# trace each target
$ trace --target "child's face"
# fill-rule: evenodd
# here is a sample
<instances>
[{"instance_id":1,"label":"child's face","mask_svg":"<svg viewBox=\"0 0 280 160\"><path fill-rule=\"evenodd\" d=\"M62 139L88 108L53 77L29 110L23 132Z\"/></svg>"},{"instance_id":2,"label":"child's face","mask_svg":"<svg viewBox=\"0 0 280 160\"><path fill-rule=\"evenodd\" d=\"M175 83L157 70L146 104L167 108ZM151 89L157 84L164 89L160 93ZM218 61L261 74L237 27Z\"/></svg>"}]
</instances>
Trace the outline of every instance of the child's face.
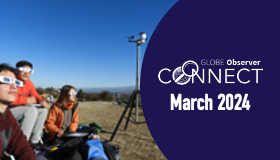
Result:
<instances>
[{"instance_id":1,"label":"child's face","mask_svg":"<svg viewBox=\"0 0 280 160\"><path fill-rule=\"evenodd\" d=\"M30 79L31 74L29 72L25 72L19 71L17 76L18 76L19 79L25 81ZM24 66L21 68L32 69L32 68L28 66Z\"/></svg>"},{"instance_id":2,"label":"child's face","mask_svg":"<svg viewBox=\"0 0 280 160\"><path fill-rule=\"evenodd\" d=\"M70 101L75 101L76 95L68 95L69 102ZM68 93L73 92L75 92L75 89L71 88Z\"/></svg>"},{"instance_id":3,"label":"child's face","mask_svg":"<svg viewBox=\"0 0 280 160\"><path fill-rule=\"evenodd\" d=\"M9 84L0 83L0 103L5 104L9 104L15 101L17 94L17 88L15 84L14 83L10 84ZM0 72L0 75L3 76L11 78L16 79L15 74L9 71L2 70L4 71Z\"/></svg>"}]
</instances>

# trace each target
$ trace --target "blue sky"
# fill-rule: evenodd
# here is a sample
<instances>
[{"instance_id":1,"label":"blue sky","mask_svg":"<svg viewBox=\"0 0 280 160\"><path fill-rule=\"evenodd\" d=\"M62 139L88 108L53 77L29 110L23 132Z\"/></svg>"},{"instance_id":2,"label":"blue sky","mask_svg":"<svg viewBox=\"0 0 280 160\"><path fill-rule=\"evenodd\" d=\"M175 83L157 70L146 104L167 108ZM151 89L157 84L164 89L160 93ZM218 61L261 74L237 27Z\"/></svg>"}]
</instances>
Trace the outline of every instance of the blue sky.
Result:
<instances>
[{"instance_id":1,"label":"blue sky","mask_svg":"<svg viewBox=\"0 0 280 160\"><path fill-rule=\"evenodd\" d=\"M59 88L66 84L72 85L78 88L93 87L115 87L136 85L136 43L129 43L125 37L132 36L138 37L140 32L145 31L147 34L147 38L150 38L157 25L167 12L178 0L143 0L139 1L133 0L40 0L29 1L31 0L20 1L0 0L0 63L4 62L14 66L19 60L26 60L33 63L35 73L30 77L36 87L51 87ZM145 50L149 41L141 45L141 64L142 62Z\"/></svg>"}]
</instances>

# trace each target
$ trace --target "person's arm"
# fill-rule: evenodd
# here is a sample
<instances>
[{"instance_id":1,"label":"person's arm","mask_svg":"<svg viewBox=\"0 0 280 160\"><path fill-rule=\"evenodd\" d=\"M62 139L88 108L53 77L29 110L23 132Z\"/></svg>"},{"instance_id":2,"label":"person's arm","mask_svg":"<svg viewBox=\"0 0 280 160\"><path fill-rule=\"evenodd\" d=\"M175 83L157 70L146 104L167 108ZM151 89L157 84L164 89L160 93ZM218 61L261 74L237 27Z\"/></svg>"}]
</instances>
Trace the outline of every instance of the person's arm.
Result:
<instances>
[{"instance_id":1,"label":"person's arm","mask_svg":"<svg viewBox=\"0 0 280 160\"><path fill-rule=\"evenodd\" d=\"M40 104L41 100L44 100L37 92L35 87L33 83L29 80L29 88L31 92L31 95L29 96L32 96L36 98L38 104L39 102Z\"/></svg>"},{"instance_id":2,"label":"person's arm","mask_svg":"<svg viewBox=\"0 0 280 160\"><path fill-rule=\"evenodd\" d=\"M78 108L76 108L73 115L70 126L69 125L69 130L71 130L75 132L77 130L79 121L78 116Z\"/></svg>"},{"instance_id":3,"label":"person's arm","mask_svg":"<svg viewBox=\"0 0 280 160\"><path fill-rule=\"evenodd\" d=\"M29 89L31 90L30 95L31 96L35 98L36 99L36 103L39 104L40 104L44 107L47 108L48 107L48 103L46 102L44 98L43 98L37 93L36 89L31 81L29 79L29 86L30 88Z\"/></svg>"},{"instance_id":4,"label":"person's arm","mask_svg":"<svg viewBox=\"0 0 280 160\"><path fill-rule=\"evenodd\" d=\"M8 153L14 155L14 156L16 159L25 160L36 160L34 152L31 147L31 145L27 140L27 138L23 133L16 121L14 117L11 118L10 118L13 125L12 126L12 132L9 143L7 149ZM9 114L11 114L10 112ZM7 115L7 112L6 113Z\"/></svg>"},{"instance_id":5,"label":"person's arm","mask_svg":"<svg viewBox=\"0 0 280 160\"><path fill-rule=\"evenodd\" d=\"M55 123L57 119L57 111L54 106L52 106L49 111L49 112L46 122L46 127L47 131L53 134L57 133L59 130L59 129L55 124Z\"/></svg>"}]
</instances>

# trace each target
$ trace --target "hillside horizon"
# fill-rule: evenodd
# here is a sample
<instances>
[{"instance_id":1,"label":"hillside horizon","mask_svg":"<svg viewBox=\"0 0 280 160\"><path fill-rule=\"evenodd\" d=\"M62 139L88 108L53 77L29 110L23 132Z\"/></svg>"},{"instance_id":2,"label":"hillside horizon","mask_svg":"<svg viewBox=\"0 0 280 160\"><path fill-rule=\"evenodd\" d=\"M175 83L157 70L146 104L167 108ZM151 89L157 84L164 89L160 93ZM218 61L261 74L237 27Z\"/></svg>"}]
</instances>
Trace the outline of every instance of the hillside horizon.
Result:
<instances>
[{"instance_id":1,"label":"hillside horizon","mask_svg":"<svg viewBox=\"0 0 280 160\"><path fill-rule=\"evenodd\" d=\"M78 91L81 89L84 91L82 92L89 93L100 93L104 91L107 91L111 93L117 93L115 92L124 93L131 93L135 90L135 86L126 86L122 87L96 87L80 88L76 88L77 92Z\"/></svg>"}]
</instances>

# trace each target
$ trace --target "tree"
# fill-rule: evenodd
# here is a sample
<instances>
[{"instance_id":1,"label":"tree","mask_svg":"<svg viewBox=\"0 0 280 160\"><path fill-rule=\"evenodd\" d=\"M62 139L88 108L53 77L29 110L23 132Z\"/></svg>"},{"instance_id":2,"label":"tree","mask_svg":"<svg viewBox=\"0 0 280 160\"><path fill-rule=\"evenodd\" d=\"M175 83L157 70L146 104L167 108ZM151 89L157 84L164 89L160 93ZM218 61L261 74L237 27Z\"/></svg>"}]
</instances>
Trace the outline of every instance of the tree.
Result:
<instances>
[{"instance_id":1,"label":"tree","mask_svg":"<svg viewBox=\"0 0 280 160\"><path fill-rule=\"evenodd\" d=\"M97 94L92 94L92 100L99 100L99 95Z\"/></svg>"},{"instance_id":2,"label":"tree","mask_svg":"<svg viewBox=\"0 0 280 160\"><path fill-rule=\"evenodd\" d=\"M54 89L53 87L47 87L45 90L46 92L51 93L55 90Z\"/></svg>"},{"instance_id":3,"label":"tree","mask_svg":"<svg viewBox=\"0 0 280 160\"><path fill-rule=\"evenodd\" d=\"M88 94L84 94L86 95L84 96L87 101L91 101L92 100L92 96L89 92Z\"/></svg>"},{"instance_id":4,"label":"tree","mask_svg":"<svg viewBox=\"0 0 280 160\"><path fill-rule=\"evenodd\" d=\"M104 92L100 93L99 98L103 101L112 101L113 98L112 97L108 91L102 91Z\"/></svg>"},{"instance_id":5,"label":"tree","mask_svg":"<svg viewBox=\"0 0 280 160\"><path fill-rule=\"evenodd\" d=\"M82 89L80 89L77 94L77 98L78 97L83 99L84 97L84 91L83 93Z\"/></svg>"},{"instance_id":6,"label":"tree","mask_svg":"<svg viewBox=\"0 0 280 160\"><path fill-rule=\"evenodd\" d=\"M38 94L43 94L44 93L44 89L42 87L38 87L37 89L36 87L36 90Z\"/></svg>"}]
</instances>

